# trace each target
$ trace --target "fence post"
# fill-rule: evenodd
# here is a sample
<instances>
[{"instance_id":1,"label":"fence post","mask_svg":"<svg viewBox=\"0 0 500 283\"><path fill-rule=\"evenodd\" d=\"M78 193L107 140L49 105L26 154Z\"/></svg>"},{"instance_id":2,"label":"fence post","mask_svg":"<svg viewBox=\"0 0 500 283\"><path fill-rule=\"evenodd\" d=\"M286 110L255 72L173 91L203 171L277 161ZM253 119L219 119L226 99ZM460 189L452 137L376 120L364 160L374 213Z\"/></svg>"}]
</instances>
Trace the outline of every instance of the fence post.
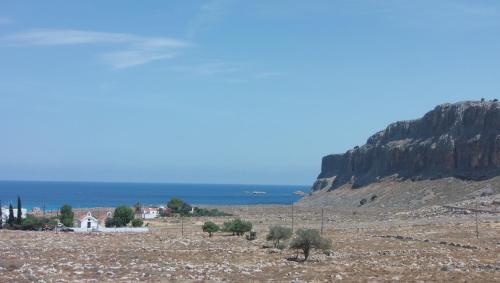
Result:
<instances>
[{"instance_id":1,"label":"fence post","mask_svg":"<svg viewBox=\"0 0 500 283\"><path fill-rule=\"evenodd\" d=\"M324 210L322 207L321 212L321 230L320 234L323 235L324 219Z\"/></svg>"},{"instance_id":2,"label":"fence post","mask_svg":"<svg viewBox=\"0 0 500 283\"><path fill-rule=\"evenodd\" d=\"M478 223L478 203L476 198L475 212L475 216L476 228L476 237L478 240L479 236Z\"/></svg>"}]
</instances>

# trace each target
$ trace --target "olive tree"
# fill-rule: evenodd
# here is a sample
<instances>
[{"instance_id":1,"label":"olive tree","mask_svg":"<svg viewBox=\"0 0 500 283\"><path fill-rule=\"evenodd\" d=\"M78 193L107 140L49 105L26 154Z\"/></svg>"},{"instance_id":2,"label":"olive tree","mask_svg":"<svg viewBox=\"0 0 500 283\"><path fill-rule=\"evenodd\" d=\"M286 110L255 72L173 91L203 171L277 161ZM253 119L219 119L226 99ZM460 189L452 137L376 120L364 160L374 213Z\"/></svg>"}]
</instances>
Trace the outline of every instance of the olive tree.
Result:
<instances>
[{"instance_id":1,"label":"olive tree","mask_svg":"<svg viewBox=\"0 0 500 283\"><path fill-rule=\"evenodd\" d=\"M209 237L212 237L212 234L218 231L219 231L220 227L218 225L211 221L206 221L202 227L203 232L205 232L209 233Z\"/></svg>"},{"instance_id":2,"label":"olive tree","mask_svg":"<svg viewBox=\"0 0 500 283\"><path fill-rule=\"evenodd\" d=\"M318 230L312 229L299 229L296 234L298 235L293 239L290 248L295 249L302 250L304 254L304 261L306 261L310 255L310 251L312 248L324 250L331 248L331 241L328 239L322 238Z\"/></svg>"},{"instance_id":3,"label":"olive tree","mask_svg":"<svg viewBox=\"0 0 500 283\"><path fill-rule=\"evenodd\" d=\"M248 232L252 230L252 223L248 221L245 221L240 219L236 219L234 220L229 222L225 222L223 226L223 231L230 232L232 232L234 236L235 235L240 236L244 234L246 232Z\"/></svg>"},{"instance_id":4,"label":"olive tree","mask_svg":"<svg viewBox=\"0 0 500 283\"><path fill-rule=\"evenodd\" d=\"M273 244L275 248L279 246L280 239L281 240L286 240L292 237L292 229L281 226L272 226L269 228L269 232L266 237L266 240L271 241L273 241Z\"/></svg>"}]
</instances>

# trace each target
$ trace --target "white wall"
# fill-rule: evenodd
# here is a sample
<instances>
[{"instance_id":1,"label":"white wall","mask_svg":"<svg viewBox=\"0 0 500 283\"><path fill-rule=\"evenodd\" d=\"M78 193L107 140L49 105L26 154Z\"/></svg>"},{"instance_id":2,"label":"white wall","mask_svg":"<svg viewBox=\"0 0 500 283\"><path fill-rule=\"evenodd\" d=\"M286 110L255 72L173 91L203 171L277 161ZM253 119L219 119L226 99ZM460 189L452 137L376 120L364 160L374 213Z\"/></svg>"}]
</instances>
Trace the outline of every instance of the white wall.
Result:
<instances>
[{"instance_id":1,"label":"white wall","mask_svg":"<svg viewBox=\"0 0 500 283\"><path fill-rule=\"evenodd\" d=\"M144 233L149 232L149 228L147 227L128 227L110 228L106 228L101 226L95 230L99 232L112 233ZM86 228L86 225L85 228L73 228L74 232L79 233L87 232L91 231Z\"/></svg>"},{"instance_id":2,"label":"white wall","mask_svg":"<svg viewBox=\"0 0 500 283\"><path fill-rule=\"evenodd\" d=\"M9 209L4 207L2 207L2 216L4 225L7 220L9 215ZM27 214L27 209L23 208L21 210L21 218L26 218ZM13 209L14 215L14 217L17 217L17 208L15 208Z\"/></svg>"}]
</instances>

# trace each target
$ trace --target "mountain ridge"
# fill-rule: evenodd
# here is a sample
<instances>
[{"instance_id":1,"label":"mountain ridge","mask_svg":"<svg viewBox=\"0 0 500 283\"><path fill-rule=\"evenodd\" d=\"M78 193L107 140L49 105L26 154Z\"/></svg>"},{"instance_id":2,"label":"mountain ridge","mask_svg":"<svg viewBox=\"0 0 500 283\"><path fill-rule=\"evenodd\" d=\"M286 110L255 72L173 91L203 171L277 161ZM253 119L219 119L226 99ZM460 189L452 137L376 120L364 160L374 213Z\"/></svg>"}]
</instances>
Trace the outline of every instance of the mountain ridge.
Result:
<instances>
[{"instance_id":1,"label":"mountain ridge","mask_svg":"<svg viewBox=\"0 0 500 283\"><path fill-rule=\"evenodd\" d=\"M400 179L422 180L452 177L467 180L483 180L500 175L500 104L496 99L489 101L469 101L441 104L425 114L422 118L391 123L383 130L376 133L368 138L366 144L352 149L342 154L333 154L323 157L322 161L321 172L312 187L312 191L328 189L333 190L347 184L354 188L365 186L390 176Z\"/></svg>"}]
</instances>

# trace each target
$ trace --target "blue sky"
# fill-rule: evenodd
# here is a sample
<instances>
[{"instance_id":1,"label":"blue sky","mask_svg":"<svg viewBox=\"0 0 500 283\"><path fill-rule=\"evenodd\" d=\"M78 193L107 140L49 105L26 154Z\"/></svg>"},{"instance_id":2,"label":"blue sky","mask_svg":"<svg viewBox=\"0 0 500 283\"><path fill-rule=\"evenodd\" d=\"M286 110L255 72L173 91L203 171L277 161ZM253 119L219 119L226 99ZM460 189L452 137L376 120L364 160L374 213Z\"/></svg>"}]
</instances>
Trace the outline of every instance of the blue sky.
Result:
<instances>
[{"instance_id":1,"label":"blue sky","mask_svg":"<svg viewBox=\"0 0 500 283\"><path fill-rule=\"evenodd\" d=\"M498 97L500 86L500 1L425 0L419 1L374 0L318 1L9 1L0 1L0 179L177 182L216 183L311 184L319 172L322 155L341 152L364 143L369 136L394 121L418 118L439 103Z\"/></svg>"}]
</instances>

